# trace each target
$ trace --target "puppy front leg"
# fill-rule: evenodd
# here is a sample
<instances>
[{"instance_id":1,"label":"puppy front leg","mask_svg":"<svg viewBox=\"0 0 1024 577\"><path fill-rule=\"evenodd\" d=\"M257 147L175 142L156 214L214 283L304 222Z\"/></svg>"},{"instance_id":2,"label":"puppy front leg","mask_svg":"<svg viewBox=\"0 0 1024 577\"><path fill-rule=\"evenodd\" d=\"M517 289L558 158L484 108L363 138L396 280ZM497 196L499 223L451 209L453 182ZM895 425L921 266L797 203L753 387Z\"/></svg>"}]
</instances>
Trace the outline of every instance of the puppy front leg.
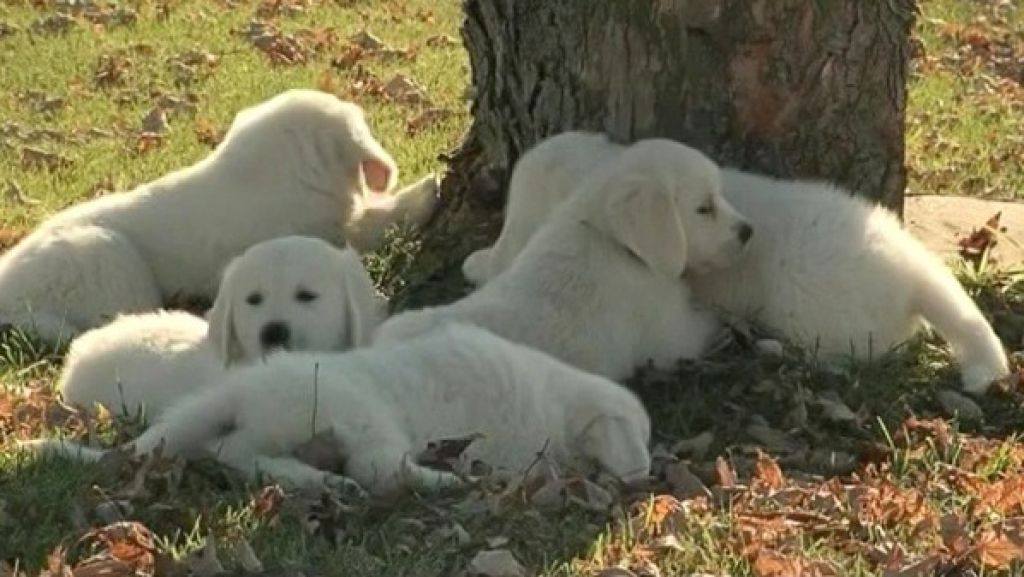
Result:
<instances>
[{"instance_id":1,"label":"puppy front leg","mask_svg":"<svg viewBox=\"0 0 1024 577\"><path fill-rule=\"evenodd\" d=\"M406 454L403 458L402 466L404 483L408 488L422 492L437 492L443 490L461 488L465 486L463 479L453 473L431 469L418 464L410 455Z\"/></svg>"},{"instance_id":2,"label":"puppy front leg","mask_svg":"<svg viewBox=\"0 0 1024 577\"><path fill-rule=\"evenodd\" d=\"M385 230L391 225L403 223L421 226L431 218L435 211L439 202L439 183L435 175L430 175L392 195L372 195L363 198L346 230L346 237L350 244L360 252L377 250L383 243Z\"/></svg>"},{"instance_id":3,"label":"puppy front leg","mask_svg":"<svg viewBox=\"0 0 1024 577\"><path fill-rule=\"evenodd\" d=\"M594 419L583 431L580 441L580 450L583 455L596 461L605 469L625 483L629 483L646 479L650 473L651 460L647 442L637 426L625 418L602 415Z\"/></svg>"},{"instance_id":4,"label":"puppy front leg","mask_svg":"<svg viewBox=\"0 0 1024 577\"><path fill-rule=\"evenodd\" d=\"M211 454L217 461L238 471L248 480L252 482L258 481L261 476L267 476L293 489L317 491L337 485L337 476L310 466L291 456L277 456L261 455L241 434L232 434L212 444L208 447Z\"/></svg>"},{"instance_id":5,"label":"puppy front leg","mask_svg":"<svg viewBox=\"0 0 1024 577\"><path fill-rule=\"evenodd\" d=\"M346 474L375 495L384 496L392 495L409 490L431 492L463 485L462 479L449 472L431 470L416 463L412 456L412 447L406 443L377 441L367 443L364 450L353 449L351 456L346 464Z\"/></svg>"}]
</instances>

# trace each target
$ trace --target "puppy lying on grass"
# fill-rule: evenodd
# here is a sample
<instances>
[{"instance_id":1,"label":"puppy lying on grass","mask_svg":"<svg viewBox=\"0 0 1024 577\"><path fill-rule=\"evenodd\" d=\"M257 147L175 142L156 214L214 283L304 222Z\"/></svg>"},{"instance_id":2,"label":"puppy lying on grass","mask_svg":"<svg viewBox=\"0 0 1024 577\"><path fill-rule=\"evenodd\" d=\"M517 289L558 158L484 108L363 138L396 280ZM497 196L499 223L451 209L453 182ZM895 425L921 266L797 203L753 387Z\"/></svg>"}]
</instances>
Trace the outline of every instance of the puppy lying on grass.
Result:
<instances>
[{"instance_id":1,"label":"puppy lying on grass","mask_svg":"<svg viewBox=\"0 0 1024 577\"><path fill-rule=\"evenodd\" d=\"M962 372L962 383L967 392L983 393L994 380L1009 373L1005 350L987 321L947 267L904 229L894 214L826 182L780 180L724 168L721 173L724 198L749 218L756 232L745 255L724 267L710 260L707 267L691 266L686 277L698 299L731 315L753 320L827 359L868 358L882 354L907 340L928 323L949 343ZM504 227L494 247L474 253L464 262L464 274L477 285L496 283L526 257L531 237L539 236L554 216L546 216L557 207L591 191L570 185L632 149L612 143L602 134L567 132L540 143L520 160L513 173Z\"/></svg>"},{"instance_id":2,"label":"puppy lying on grass","mask_svg":"<svg viewBox=\"0 0 1024 577\"><path fill-rule=\"evenodd\" d=\"M398 172L394 161L373 136L360 107L316 90L290 90L238 113L224 139L210 155L194 165L169 174L133 190L88 201L52 216L0 258L0 325L12 325L54 343L109 322L116 314L154 311L174 296L214 298L219 274L229 260L257 242L288 235L314 236L339 245L347 238L358 250L374 250L388 225L405 220L416 225L430 218L437 201L437 183L432 176L392 196Z\"/></svg>"},{"instance_id":3,"label":"puppy lying on grass","mask_svg":"<svg viewBox=\"0 0 1024 577\"><path fill-rule=\"evenodd\" d=\"M671 368L679 359L699 357L721 329L712 312L695 307L682 274L691 268L725 267L738 260L753 230L721 194L718 167L697 150L669 140L648 140L637 143L611 159L590 178L582 178L577 193L558 206L505 271L480 290L453 304L402 313L382 323L374 343L384 343L415 336L446 322L463 322L480 325L510 340L539 349L577 367L617 380L631 376L637 366L650 362L661 368ZM568 196L569 182L561 181L560 197Z\"/></svg>"},{"instance_id":4,"label":"puppy lying on grass","mask_svg":"<svg viewBox=\"0 0 1024 577\"><path fill-rule=\"evenodd\" d=\"M291 236L256 244L228 264L208 322L187 313L163 311L138 315L122 315L106 326L88 331L72 342L58 386L65 401L91 411L98 403L114 414L136 415L142 408L149 419L157 417L174 403L199 388L224 377L230 365L253 363L278 350L340 351L369 344L371 332L383 317L383 304L377 301L374 287L357 254L351 249L340 250L320 239Z\"/></svg>"},{"instance_id":5,"label":"puppy lying on grass","mask_svg":"<svg viewBox=\"0 0 1024 577\"><path fill-rule=\"evenodd\" d=\"M466 449L466 457L510 472L525 473L542 449L554 461L583 469L595 464L627 483L647 477L649 470L650 419L640 402L630 391L607 379L581 371L538 351L508 341L475 326L452 324L400 343L353 350L342 354L278 353L263 363L237 369L168 409L155 424L130 445L137 456L163 445L163 455L211 456L253 478L262 473L292 487L318 489L328 485L347 489L352 481L376 495L390 495L406 489L429 491L459 486L463 482L452 473L432 470L417 464L413 458L435 440L483 435ZM295 452L313 439L326 440L337 449L344 476L320 470L295 458ZM42 439L21 444L32 450L97 461L105 452L58 440Z\"/></svg>"}]
</instances>

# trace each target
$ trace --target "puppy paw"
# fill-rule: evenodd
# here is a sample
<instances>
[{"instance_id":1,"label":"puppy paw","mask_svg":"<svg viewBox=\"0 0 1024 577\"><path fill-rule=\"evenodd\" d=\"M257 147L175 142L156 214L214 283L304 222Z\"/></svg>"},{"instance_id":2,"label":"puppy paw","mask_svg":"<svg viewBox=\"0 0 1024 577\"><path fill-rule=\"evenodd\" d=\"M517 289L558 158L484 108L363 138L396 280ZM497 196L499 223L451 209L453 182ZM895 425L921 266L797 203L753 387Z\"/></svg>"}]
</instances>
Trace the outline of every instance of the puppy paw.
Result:
<instances>
[{"instance_id":1,"label":"puppy paw","mask_svg":"<svg viewBox=\"0 0 1024 577\"><path fill-rule=\"evenodd\" d=\"M961 379L962 385L965 392L975 395L982 395L986 393L990 387L995 381L1004 377L1008 374L1008 369L1005 364L998 363L994 364L974 364L966 365L962 368Z\"/></svg>"},{"instance_id":2,"label":"puppy paw","mask_svg":"<svg viewBox=\"0 0 1024 577\"><path fill-rule=\"evenodd\" d=\"M410 455L406 454L402 459L400 471L400 478L403 486L416 491L430 493L446 490L462 488L467 484L461 478L450 472L431 469L418 464Z\"/></svg>"},{"instance_id":3,"label":"puppy paw","mask_svg":"<svg viewBox=\"0 0 1024 577\"><path fill-rule=\"evenodd\" d=\"M324 476L324 486L331 492L342 498L342 500L365 500L368 496L368 492L356 481L346 476L334 474L328 474Z\"/></svg>"},{"instance_id":4,"label":"puppy paw","mask_svg":"<svg viewBox=\"0 0 1024 577\"><path fill-rule=\"evenodd\" d=\"M476 251L468 256L464 261L462 268L462 272L467 281L477 286L481 286L487 279L487 272L490 256L491 248L484 248Z\"/></svg>"}]
</instances>

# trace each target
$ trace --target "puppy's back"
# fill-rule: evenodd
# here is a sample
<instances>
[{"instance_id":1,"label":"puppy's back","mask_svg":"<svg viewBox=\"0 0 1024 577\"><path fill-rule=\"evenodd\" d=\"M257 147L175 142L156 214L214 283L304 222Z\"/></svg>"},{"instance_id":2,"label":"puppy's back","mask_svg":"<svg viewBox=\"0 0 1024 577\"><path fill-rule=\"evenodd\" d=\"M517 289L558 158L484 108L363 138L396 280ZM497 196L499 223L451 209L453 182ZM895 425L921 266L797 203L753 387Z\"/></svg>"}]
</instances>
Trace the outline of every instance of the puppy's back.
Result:
<instances>
[{"instance_id":1,"label":"puppy's back","mask_svg":"<svg viewBox=\"0 0 1024 577\"><path fill-rule=\"evenodd\" d=\"M142 404L146 404L148 415L160 412L182 395L219 371L218 363L206 342L207 322L185 312L160 312L148 314L120 316L109 324L87 332L72 342L58 386L65 400L91 411L95 403L100 403L113 413L135 414Z\"/></svg>"}]
</instances>

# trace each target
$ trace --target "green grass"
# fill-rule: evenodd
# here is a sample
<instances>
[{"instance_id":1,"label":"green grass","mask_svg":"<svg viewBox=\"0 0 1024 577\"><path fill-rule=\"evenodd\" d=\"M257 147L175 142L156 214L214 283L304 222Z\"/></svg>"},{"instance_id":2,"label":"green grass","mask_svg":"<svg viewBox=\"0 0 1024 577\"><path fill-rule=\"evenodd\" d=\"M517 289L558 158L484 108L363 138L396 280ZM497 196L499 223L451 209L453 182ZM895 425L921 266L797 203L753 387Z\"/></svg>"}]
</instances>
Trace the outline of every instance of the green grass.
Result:
<instances>
[{"instance_id":1,"label":"green grass","mask_svg":"<svg viewBox=\"0 0 1024 577\"><path fill-rule=\"evenodd\" d=\"M1024 7L1018 2L947 0L928 0L921 3L921 15L916 35L920 54L912 63L912 81L909 88L907 159L910 175L909 194L963 194L1005 199L1024 197L1024 67L1019 60L1024 52Z\"/></svg>"},{"instance_id":2,"label":"green grass","mask_svg":"<svg viewBox=\"0 0 1024 577\"><path fill-rule=\"evenodd\" d=\"M406 121L421 110L416 106L394 105L370 94L354 98L364 107L379 139L396 157L406 181L441 167L436 155L455 144L468 117L462 91L468 80L467 60L459 44L426 45L428 39L436 34L457 37L458 5L453 2L434 3L424 0L377 7L375 2L319 3L304 14L278 19L282 32L333 28L338 42L304 65L269 66L269 58L232 31L243 28L255 14L250 1L229 10L214 2L137 2L138 24L96 30L81 22L65 34L28 34L34 21L47 13L14 1L0 4L0 19L22 30L0 41L0 122L16 122L25 131L52 128L71 141L62 143L46 139L29 143L12 136L2 137L0 172L5 182L16 181L27 195L42 202L29 206L5 203L0 215L0 226L28 228L49 212L91 196L99 188L122 190L193 162L210 150L193 134L197 126L226 127L235 112L287 88L329 86L349 98L360 67L386 82L399 71L419 81L433 105L449 111L451 116L429 124L412 138L406 134ZM196 112L172 115L161 147L141 155L133 153L141 123L160 93L196 101ZM368 57L347 70L330 66L332 57L342 53L348 38L365 28L396 49L414 51L410 57ZM19 148L27 144L63 155L73 161L69 168L52 172L21 166ZM130 60L123 84L99 87L93 78L101 56L119 54ZM205 51L219 58L215 66L195 65L188 84L179 84L168 60L191 50ZM64 106L53 112L37 112L24 96L34 90L66 101ZM172 6L166 19L157 18L158 6ZM112 136L88 137L88 129L99 129Z\"/></svg>"},{"instance_id":3,"label":"green grass","mask_svg":"<svg viewBox=\"0 0 1024 577\"><path fill-rule=\"evenodd\" d=\"M182 561L215 535L220 558L229 569L240 566L229 551L240 538L248 542L267 568L299 568L309 575L456 575L482 549L506 547L535 575L591 575L608 566L657 567L662 576L700 572L764 575L773 563L800 562L850 575L875 575L881 571L880 551L905 548L904 564L936 551L937 527L918 527L915 520L852 513L847 501L826 516L846 529L824 533L810 521L823 505L810 497L843 491L821 479L848 474L855 462L872 464L859 470L859 487L886 492L894 503L922 493L931 520L980 502L983 487L1023 477L1024 460L1012 434L1024 428L1024 406L1020 393L995 394L981 400L985 421L956 423L952 440L900 428L909 412L924 418L944 413L934 393L956 386L957 375L943 346L924 337L901 352L839 370L820 367L809 354L788 350L782 358L760 357L740 341L716 355L665 374L642 370L629 384L643 397L655 420L655 443L662 454L682 439L711 434L704 452L679 451L698 480L709 487L716 481L715 458L720 455L745 479L761 465L754 447L766 448L787 474L784 494L799 497L800 518L760 487L713 490L710 498L683 500L645 494L625 496L608 515L578 505L543 513L516 494L499 510L479 511L497 503L495 494L477 492L393 503L339 503L310 496L290 496L267 513L260 507L259 490L211 463L109 463L97 466L28 459L11 448L13 439L91 429L106 443L130 438L139 423L86 422L56 405L52 389L62 355L15 335L0 341L0 577L16 562L34 576L54 548L63 543L70 563L92 552L76 541L91 528L109 523L119 514L154 531L159 555ZM135 25L94 27L81 16L67 33L30 33L34 21L51 13L34 2L0 0L0 22L19 28L0 42L0 193L15 181L29 202L0 194L0 231L23 232L51 212L105 190L122 190L194 161L209 151L200 134L225 128L235 111L289 87L321 87L361 103L382 143L396 156L406 182L442 167L436 156L456 144L468 122L466 55L442 37L458 37L460 3L455 0L350 0L279 3L307 7L302 13L273 18L283 32L334 30L337 41L299 65L277 65L236 33L253 18L257 1L141 0L127 4L139 14ZM926 56L914 61L907 151L912 193L966 193L1012 198L1024 191L1024 98L994 57L954 58L972 21L983 37L1001 39L1024 55L1024 8L993 1L927 0L918 32ZM1024 343L1024 276L964 268L961 278L993 318L998 333L1016 350ZM427 107L388 101L373 89L399 72L416 79L444 116L411 134L406 124ZM368 267L386 295L397 291L417 241L397 232L383 251L367 257ZM139 153L137 148L142 119L162 94L194 102L195 111L172 114L159 146ZM367 56L340 69L330 62L348 51L347 38L366 28L405 56ZM1009 505L963 528L972 544L982 543L992 528L1024 511ZM99 87L93 79L99 60L110 55L131 60L121 84ZM50 171L21 164L23 146L34 146L69 159L70 165ZM168 62L192 49L213 54L217 64L183 67ZM34 109L32 93L62 98L65 105L49 112ZM654 493L684 490L671 475ZM827 406L850 408L853 418L829 416ZM761 522L780 514L789 515L785 529ZM981 486L949 481L977 477Z\"/></svg>"}]
</instances>

